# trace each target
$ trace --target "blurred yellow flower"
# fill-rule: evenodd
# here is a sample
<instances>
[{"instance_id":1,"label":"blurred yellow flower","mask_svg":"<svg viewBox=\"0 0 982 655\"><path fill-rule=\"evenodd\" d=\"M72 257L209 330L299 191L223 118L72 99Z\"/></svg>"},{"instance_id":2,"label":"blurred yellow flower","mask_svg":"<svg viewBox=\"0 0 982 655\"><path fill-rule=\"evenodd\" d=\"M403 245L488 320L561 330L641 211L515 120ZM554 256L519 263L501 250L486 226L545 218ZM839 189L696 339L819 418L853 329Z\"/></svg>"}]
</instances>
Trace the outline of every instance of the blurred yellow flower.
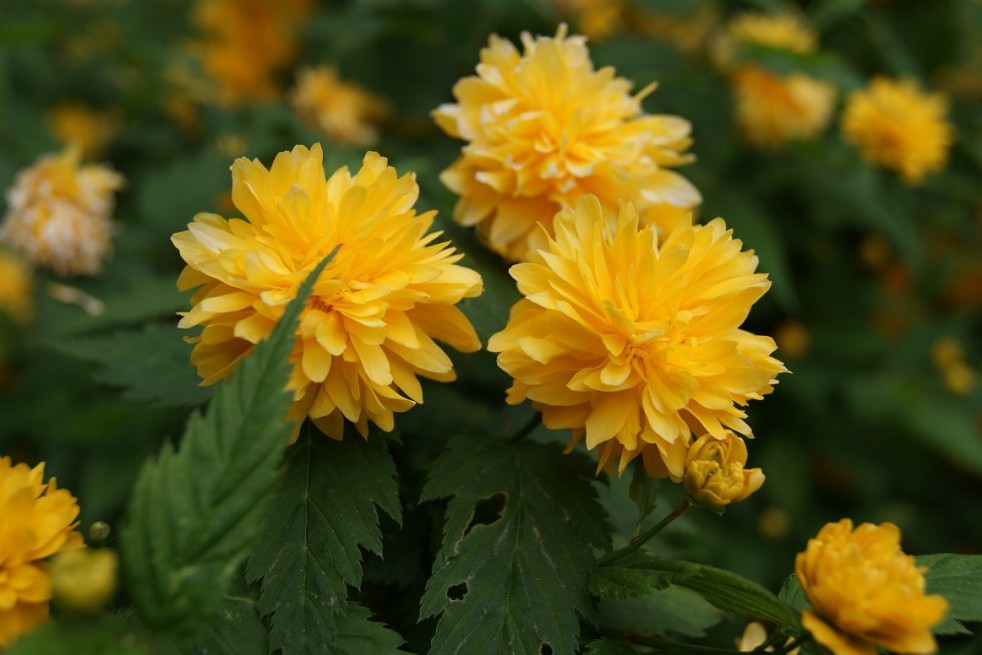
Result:
<instances>
[{"instance_id":1,"label":"blurred yellow flower","mask_svg":"<svg viewBox=\"0 0 982 655\"><path fill-rule=\"evenodd\" d=\"M13 465L9 457L0 457L0 650L47 618L51 589L50 578L38 561L60 552L82 547L82 535L75 530L79 508L75 498L66 490L57 488L55 478L44 484L44 463L32 468L24 464Z\"/></svg>"},{"instance_id":2,"label":"blurred yellow flower","mask_svg":"<svg viewBox=\"0 0 982 655\"><path fill-rule=\"evenodd\" d=\"M32 166L19 172L14 185L7 192L8 210L0 227L0 240L16 249L30 261L40 266L48 267L61 274L89 275L101 270L102 259L111 252L110 217L113 207L113 193L123 185L125 178L103 165L80 165L80 153L77 147L71 147L59 154L43 156Z\"/></svg>"},{"instance_id":3,"label":"blurred yellow flower","mask_svg":"<svg viewBox=\"0 0 982 655\"><path fill-rule=\"evenodd\" d=\"M681 225L660 241L655 227L642 228L633 206L624 204L617 218L605 218L599 199L587 194L571 209L561 211L554 220L555 234L542 250L530 251L528 261L510 269L524 298L512 308L507 326L491 338L488 349L499 354L498 365L515 379L507 395L511 405L530 399L550 429L573 429L573 446L585 436L587 449L600 448L598 468L611 469L618 458L621 472L632 458L642 455L648 475L681 480L693 432L724 438L728 428L750 436L741 406L772 391L776 375L786 370L773 356L774 340L738 329L754 303L770 286L765 274L754 273L758 261L752 252L741 252L741 244L718 218L704 226Z\"/></svg>"},{"instance_id":4,"label":"blurred yellow flower","mask_svg":"<svg viewBox=\"0 0 982 655\"><path fill-rule=\"evenodd\" d=\"M879 525L864 523L854 530L852 520L844 519L836 523L827 524L796 558L796 576L813 610L803 612L802 623L818 642L837 655L875 655L878 646L900 654L925 655L936 652L937 646L930 628L940 622L949 607L947 601L939 595L925 595L924 569L916 566L914 559L900 550L900 530L890 522Z\"/></svg>"},{"instance_id":5,"label":"blurred yellow flower","mask_svg":"<svg viewBox=\"0 0 982 655\"><path fill-rule=\"evenodd\" d=\"M193 20L203 38L192 46L192 52L201 57L205 74L218 85L220 100L232 104L248 100L273 98L277 93L276 75L292 61L296 53L295 32L298 23L310 12L311 3L307 0L199 0L193 15Z\"/></svg>"},{"instance_id":6,"label":"blurred yellow flower","mask_svg":"<svg viewBox=\"0 0 982 655\"><path fill-rule=\"evenodd\" d=\"M31 268L19 257L4 249L0 248L0 312L17 321L23 323L27 322L32 318L34 306L33 299L33 277Z\"/></svg>"},{"instance_id":7,"label":"blurred yellow flower","mask_svg":"<svg viewBox=\"0 0 982 655\"><path fill-rule=\"evenodd\" d=\"M99 156L107 142L112 138L117 129L117 119L109 112L101 112L77 103L66 103L57 106L50 111L48 117L52 132L63 146L78 145L83 158L89 159Z\"/></svg>"},{"instance_id":8,"label":"blurred yellow flower","mask_svg":"<svg viewBox=\"0 0 982 655\"><path fill-rule=\"evenodd\" d=\"M744 13L733 19L727 26L727 37L732 45L745 44L753 44L800 54L813 52L817 44L817 38L813 31L796 16L791 14L776 14Z\"/></svg>"},{"instance_id":9,"label":"blurred yellow flower","mask_svg":"<svg viewBox=\"0 0 982 655\"><path fill-rule=\"evenodd\" d=\"M477 76L461 79L453 88L458 104L444 104L432 113L437 123L447 134L467 141L460 158L440 175L445 185L460 196L453 215L459 224L477 227L488 246L510 260L522 260L530 249L544 245L556 211L573 206L584 193L594 194L608 212L615 214L621 202L632 202L646 224L661 206L689 209L701 202L700 194L691 183L670 168L692 161L684 152L691 144L689 122L674 115L644 115L640 102L655 86L630 96L631 82L615 76L613 68L594 69L583 36L568 37L562 25L554 38L523 35L524 56L508 41L492 36L488 47L482 50Z\"/></svg>"},{"instance_id":10,"label":"blurred yellow flower","mask_svg":"<svg viewBox=\"0 0 982 655\"><path fill-rule=\"evenodd\" d=\"M811 343L811 337L809 331L802 323L792 320L787 320L780 324L775 332L774 336L780 354L785 357L793 359L798 359L805 356L809 351Z\"/></svg>"},{"instance_id":11,"label":"blurred yellow flower","mask_svg":"<svg viewBox=\"0 0 982 655\"><path fill-rule=\"evenodd\" d=\"M99 609L112 599L116 590L118 562L118 556L113 549L92 549L86 548L57 554L51 561L50 572L53 599L57 606L81 613L91 613Z\"/></svg>"},{"instance_id":12,"label":"blurred yellow flower","mask_svg":"<svg viewBox=\"0 0 982 655\"><path fill-rule=\"evenodd\" d=\"M259 341L267 337L308 272L339 244L341 249L322 274L302 316L291 358L293 371L288 387L295 394L290 416L298 429L307 415L327 434L340 440L345 417L366 436L369 420L388 432L394 426L394 412L403 412L424 399L417 375L442 381L455 379L450 359L433 338L465 352L480 349L479 337L455 303L480 294L483 282L476 272L455 264L463 257L431 230L435 211L417 215L413 207L420 191L412 174L400 176L374 151L365 155L362 169L353 176L343 167L325 180L321 145L280 153L268 171L258 160L237 159L232 168L232 199L246 220L203 213L171 239L187 264L177 283L181 290L199 287L179 324L183 329L203 325L202 334L188 340L196 344L190 358L207 385L226 377Z\"/></svg>"},{"instance_id":13,"label":"blurred yellow flower","mask_svg":"<svg viewBox=\"0 0 982 655\"><path fill-rule=\"evenodd\" d=\"M744 500L761 487L765 479L762 469L745 469L748 454L746 445L742 438L726 430L721 438L708 434L700 437L689 447L683 479L683 486L689 498L694 504L719 512L730 504Z\"/></svg>"},{"instance_id":14,"label":"blurred yellow flower","mask_svg":"<svg viewBox=\"0 0 982 655\"><path fill-rule=\"evenodd\" d=\"M912 80L894 80L878 77L873 79L865 90L855 92L850 95L842 119L842 129L846 140L858 146L863 159L897 171L907 185L918 185L927 174L944 169L952 139L952 127L947 118L947 102L941 94L922 93Z\"/></svg>"},{"instance_id":15,"label":"blurred yellow flower","mask_svg":"<svg viewBox=\"0 0 982 655\"><path fill-rule=\"evenodd\" d=\"M323 66L302 69L297 76L297 83L290 95L290 101L297 114L314 129L320 131L336 142L362 146L369 146L377 142L379 136L376 124L386 113L385 106L382 101L358 85L340 80L335 69Z\"/></svg>"},{"instance_id":16,"label":"blurred yellow flower","mask_svg":"<svg viewBox=\"0 0 982 655\"><path fill-rule=\"evenodd\" d=\"M581 32L592 39L599 40L610 36L618 32L623 25L627 11L624 0L553 0L553 4L564 14L573 18L576 26Z\"/></svg>"}]
</instances>

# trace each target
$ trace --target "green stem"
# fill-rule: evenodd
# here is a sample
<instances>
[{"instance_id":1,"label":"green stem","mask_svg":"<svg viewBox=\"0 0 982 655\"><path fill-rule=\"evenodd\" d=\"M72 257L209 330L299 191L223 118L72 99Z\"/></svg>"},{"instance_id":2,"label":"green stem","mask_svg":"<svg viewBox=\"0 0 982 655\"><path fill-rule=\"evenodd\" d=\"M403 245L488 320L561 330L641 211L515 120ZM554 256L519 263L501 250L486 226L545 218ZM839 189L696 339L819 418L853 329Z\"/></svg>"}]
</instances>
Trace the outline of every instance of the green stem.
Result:
<instances>
[{"instance_id":1,"label":"green stem","mask_svg":"<svg viewBox=\"0 0 982 655\"><path fill-rule=\"evenodd\" d=\"M685 512L692 505L689 501L685 500L657 524L647 531L633 538L629 544L624 547L607 554L597 562L601 565L607 565L636 551L665 527Z\"/></svg>"},{"instance_id":2,"label":"green stem","mask_svg":"<svg viewBox=\"0 0 982 655\"><path fill-rule=\"evenodd\" d=\"M657 652L715 655L740 655L739 651L695 644L676 642L668 639L647 635L620 632L609 628L601 627L600 632L604 637L616 640L621 640L629 644L653 648Z\"/></svg>"},{"instance_id":3,"label":"green stem","mask_svg":"<svg viewBox=\"0 0 982 655\"><path fill-rule=\"evenodd\" d=\"M510 443L515 443L525 438L533 431L542 424L542 413L536 412L528 421L525 425L514 434L506 439Z\"/></svg>"}]
</instances>

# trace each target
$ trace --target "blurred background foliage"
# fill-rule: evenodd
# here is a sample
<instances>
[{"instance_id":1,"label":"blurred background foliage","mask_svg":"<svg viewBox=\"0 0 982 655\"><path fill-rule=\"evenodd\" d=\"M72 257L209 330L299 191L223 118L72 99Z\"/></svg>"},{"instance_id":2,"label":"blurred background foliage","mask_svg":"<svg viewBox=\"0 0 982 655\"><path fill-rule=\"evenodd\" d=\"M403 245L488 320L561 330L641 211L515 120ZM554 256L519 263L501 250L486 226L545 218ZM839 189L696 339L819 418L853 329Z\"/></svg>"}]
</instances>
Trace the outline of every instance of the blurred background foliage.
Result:
<instances>
[{"instance_id":1,"label":"blurred background foliage","mask_svg":"<svg viewBox=\"0 0 982 655\"><path fill-rule=\"evenodd\" d=\"M191 0L7 0L0 7L0 188L9 188L17 172L60 146L69 122L90 121L73 133L89 136L88 158L109 162L128 179L115 210L114 254L96 278L65 278L35 271L35 318L26 325L5 317L0 325L0 452L25 461L48 461L48 471L81 499L83 527L98 519L118 523L142 462L183 428L188 407L205 401L173 317L190 302L174 285L182 263L168 239L202 210L231 214L228 166L236 156L257 157L267 164L278 151L322 140L328 169L359 162L365 146L341 143L318 131L293 111L286 97L300 67L325 64L383 101L377 149L401 171L415 171L423 191L418 208L438 208L442 225L485 278L486 294L465 305L483 340L502 327L516 294L503 262L450 220L454 198L437 179L462 146L437 130L428 113L451 98L453 83L472 73L491 32L516 41L521 31L551 35L562 20L589 34L593 60L642 86L658 81L645 110L679 115L692 122L696 162L680 170L705 196L699 218L723 217L747 246L755 249L774 286L748 319L748 330L773 335L790 370L771 397L750 407L750 460L768 475L762 491L721 518L692 512L656 544L659 549L727 567L776 589L792 567L793 557L822 524L842 517L901 525L907 553L982 552L982 390L977 380L982 274L982 2L964 0L713 1L709 0L361 0L312 3L290 37L295 47L272 72L264 97L224 98L211 86L193 47L203 36ZM507 434L531 415L529 407L502 408L507 379L487 353L456 357L462 381L454 385L427 385L425 404L398 418L396 450L405 528L386 522L385 561L370 560L361 599L421 652L434 627L416 623L418 603L438 542L440 505L417 503L427 467L453 433ZM745 11L798 12L819 35L819 48L806 56L752 48L740 55L777 73L804 72L838 87L838 104L829 126L818 137L763 152L744 143L734 126L734 99L726 77L712 62L712 43L731 16ZM947 167L912 189L890 171L866 164L838 130L842 100L876 74L914 78L922 88L946 93L955 136ZM626 476L597 482L623 544L637 520ZM658 628L672 604L660 596L634 611ZM534 438L565 443L566 435L538 430ZM663 484L663 508L672 507L674 490Z\"/></svg>"}]
</instances>

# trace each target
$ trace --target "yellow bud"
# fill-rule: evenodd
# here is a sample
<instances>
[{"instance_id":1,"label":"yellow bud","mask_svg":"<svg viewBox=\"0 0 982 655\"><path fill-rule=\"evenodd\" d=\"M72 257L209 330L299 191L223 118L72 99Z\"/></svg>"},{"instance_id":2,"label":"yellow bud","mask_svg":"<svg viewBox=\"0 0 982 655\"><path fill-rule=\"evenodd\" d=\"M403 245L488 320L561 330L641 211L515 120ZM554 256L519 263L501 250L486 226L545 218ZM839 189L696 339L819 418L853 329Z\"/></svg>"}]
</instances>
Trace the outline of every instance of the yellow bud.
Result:
<instances>
[{"instance_id":1,"label":"yellow bud","mask_svg":"<svg viewBox=\"0 0 982 655\"><path fill-rule=\"evenodd\" d=\"M86 548L62 553L51 560L50 570L53 598L56 604L64 608L82 613L91 613L106 604L115 594L117 579L118 558L116 552L110 549L95 550Z\"/></svg>"},{"instance_id":2,"label":"yellow bud","mask_svg":"<svg viewBox=\"0 0 982 655\"><path fill-rule=\"evenodd\" d=\"M724 438L718 438L708 434L702 436L691 445L687 454L683 485L687 494L693 503L720 512L726 505L743 500L762 486L765 476L760 469L745 469L747 450L743 439L730 432L726 432Z\"/></svg>"}]
</instances>

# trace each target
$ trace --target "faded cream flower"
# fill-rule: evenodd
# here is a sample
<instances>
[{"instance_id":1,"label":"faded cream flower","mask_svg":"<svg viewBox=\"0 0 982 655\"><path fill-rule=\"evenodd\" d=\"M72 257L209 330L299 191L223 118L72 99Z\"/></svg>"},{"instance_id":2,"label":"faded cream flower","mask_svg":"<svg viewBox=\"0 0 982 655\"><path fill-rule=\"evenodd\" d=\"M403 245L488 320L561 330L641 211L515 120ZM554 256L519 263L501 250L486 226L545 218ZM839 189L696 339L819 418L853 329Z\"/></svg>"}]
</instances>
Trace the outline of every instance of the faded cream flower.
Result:
<instances>
[{"instance_id":1,"label":"faded cream flower","mask_svg":"<svg viewBox=\"0 0 982 655\"><path fill-rule=\"evenodd\" d=\"M4 314L18 322L25 323L29 321L33 315L34 306L33 297L33 276L31 268L19 257L0 247L0 313Z\"/></svg>"},{"instance_id":2,"label":"faded cream flower","mask_svg":"<svg viewBox=\"0 0 982 655\"><path fill-rule=\"evenodd\" d=\"M900 529L890 523L878 525L865 523L854 529L851 519L825 525L796 558L796 576L812 608L802 614L802 624L818 642L837 655L876 655L878 646L903 655L926 655L936 652L937 646L930 629L941 621L948 609L948 602L940 595L925 595L924 568L916 566L914 559L900 549Z\"/></svg>"},{"instance_id":3,"label":"faded cream flower","mask_svg":"<svg viewBox=\"0 0 982 655\"><path fill-rule=\"evenodd\" d=\"M864 159L897 171L906 184L916 186L930 173L942 170L945 166L952 141L952 127L947 118L947 101L941 94L922 93L913 81L877 77L872 80L866 89L852 93L847 101L842 120L842 129L846 140L858 146Z\"/></svg>"},{"instance_id":4,"label":"faded cream flower","mask_svg":"<svg viewBox=\"0 0 982 655\"><path fill-rule=\"evenodd\" d=\"M372 145L378 141L379 136L376 124L386 113L385 105L381 100L356 84L342 81L334 68L323 66L303 68L298 74L296 85L290 95L291 104L300 117L312 127L339 143L366 146Z\"/></svg>"},{"instance_id":5,"label":"faded cream flower","mask_svg":"<svg viewBox=\"0 0 982 655\"><path fill-rule=\"evenodd\" d=\"M612 469L614 460L621 471L640 454L649 475L682 480L693 432L724 439L728 429L750 436L742 406L771 392L783 365L771 356L776 346L772 339L739 329L754 302L770 287L765 274L755 273L757 258L732 237L721 218L704 225L681 225L660 240L656 227L642 228L632 205L625 204L616 218L605 217L599 199L587 194L572 208L559 213L543 250L530 251L528 262L515 265L510 271L524 297L512 309L506 328L492 337L487 349L499 353L498 365L515 379L506 399L513 405L530 398L548 428L573 430L573 445L584 438L588 450L599 449L599 468Z\"/></svg>"},{"instance_id":6,"label":"faded cream flower","mask_svg":"<svg viewBox=\"0 0 982 655\"><path fill-rule=\"evenodd\" d=\"M77 147L71 147L59 154L42 156L34 165L18 174L14 186L7 191L8 210L0 227L0 241L7 243L35 264L50 268L63 275L90 275L100 271L103 259L112 251L110 236L110 218L113 207L113 193L124 185L124 177L103 165L80 165L80 153Z\"/></svg>"},{"instance_id":7,"label":"faded cream flower","mask_svg":"<svg viewBox=\"0 0 982 655\"><path fill-rule=\"evenodd\" d=\"M476 226L489 247L509 259L522 260L530 249L544 245L556 211L573 206L583 194L596 195L605 210L615 215L621 202L632 202L647 225L664 206L689 210L702 200L694 186L671 168L691 161L692 157L684 153L691 143L689 122L677 116L643 114L640 100L653 90L654 84L631 96L631 82L615 76L613 68L594 69L583 36L567 36L563 25L554 38L522 34L523 55L510 42L493 35L482 53L477 76L464 78L453 87L457 104L444 104L432 113L437 123L447 134L467 141L460 158L440 175L445 185L460 196L453 218L464 226Z\"/></svg>"},{"instance_id":8,"label":"faded cream flower","mask_svg":"<svg viewBox=\"0 0 982 655\"><path fill-rule=\"evenodd\" d=\"M702 436L689 447L683 479L683 486L689 498L693 503L718 512L730 504L744 500L761 487L766 478L760 468L750 469L745 468L748 455L746 445L741 437L727 431L721 438L708 434Z\"/></svg>"},{"instance_id":9,"label":"faded cream flower","mask_svg":"<svg viewBox=\"0 0 982 655\"><path fill-rule=\"evenodd\" d=\"M455 304L482 291L482 280L476 272L456 264L463 257L431 230L435 211L417 215L413 207L420 191L413 175L400 176L375 152L366 153L362 167L354 176L344 167L325 179L320 144L308 149L301 146L279 154L268 171L258 160L237 159L232 168L232 199L246 219L226 219L214 214L198 214L187 230L171 238L187 265L177 283L182 290L198 287L179 325L184 328L203 326L190 358L207 385L226 377L270 333L307 274L337 246L342 246L314 286L313 294L303 312L290 360L294 366L288 387L295 397L290 412L297 431L306 416L331 437L341 439L345 418L366 436L369 420L385 431L393 430L395 414L424 401L417 375L446 382L455 379L452 362L434 338L466 353L481 348L475 330Z\"/></svg>"}]
</instances>

